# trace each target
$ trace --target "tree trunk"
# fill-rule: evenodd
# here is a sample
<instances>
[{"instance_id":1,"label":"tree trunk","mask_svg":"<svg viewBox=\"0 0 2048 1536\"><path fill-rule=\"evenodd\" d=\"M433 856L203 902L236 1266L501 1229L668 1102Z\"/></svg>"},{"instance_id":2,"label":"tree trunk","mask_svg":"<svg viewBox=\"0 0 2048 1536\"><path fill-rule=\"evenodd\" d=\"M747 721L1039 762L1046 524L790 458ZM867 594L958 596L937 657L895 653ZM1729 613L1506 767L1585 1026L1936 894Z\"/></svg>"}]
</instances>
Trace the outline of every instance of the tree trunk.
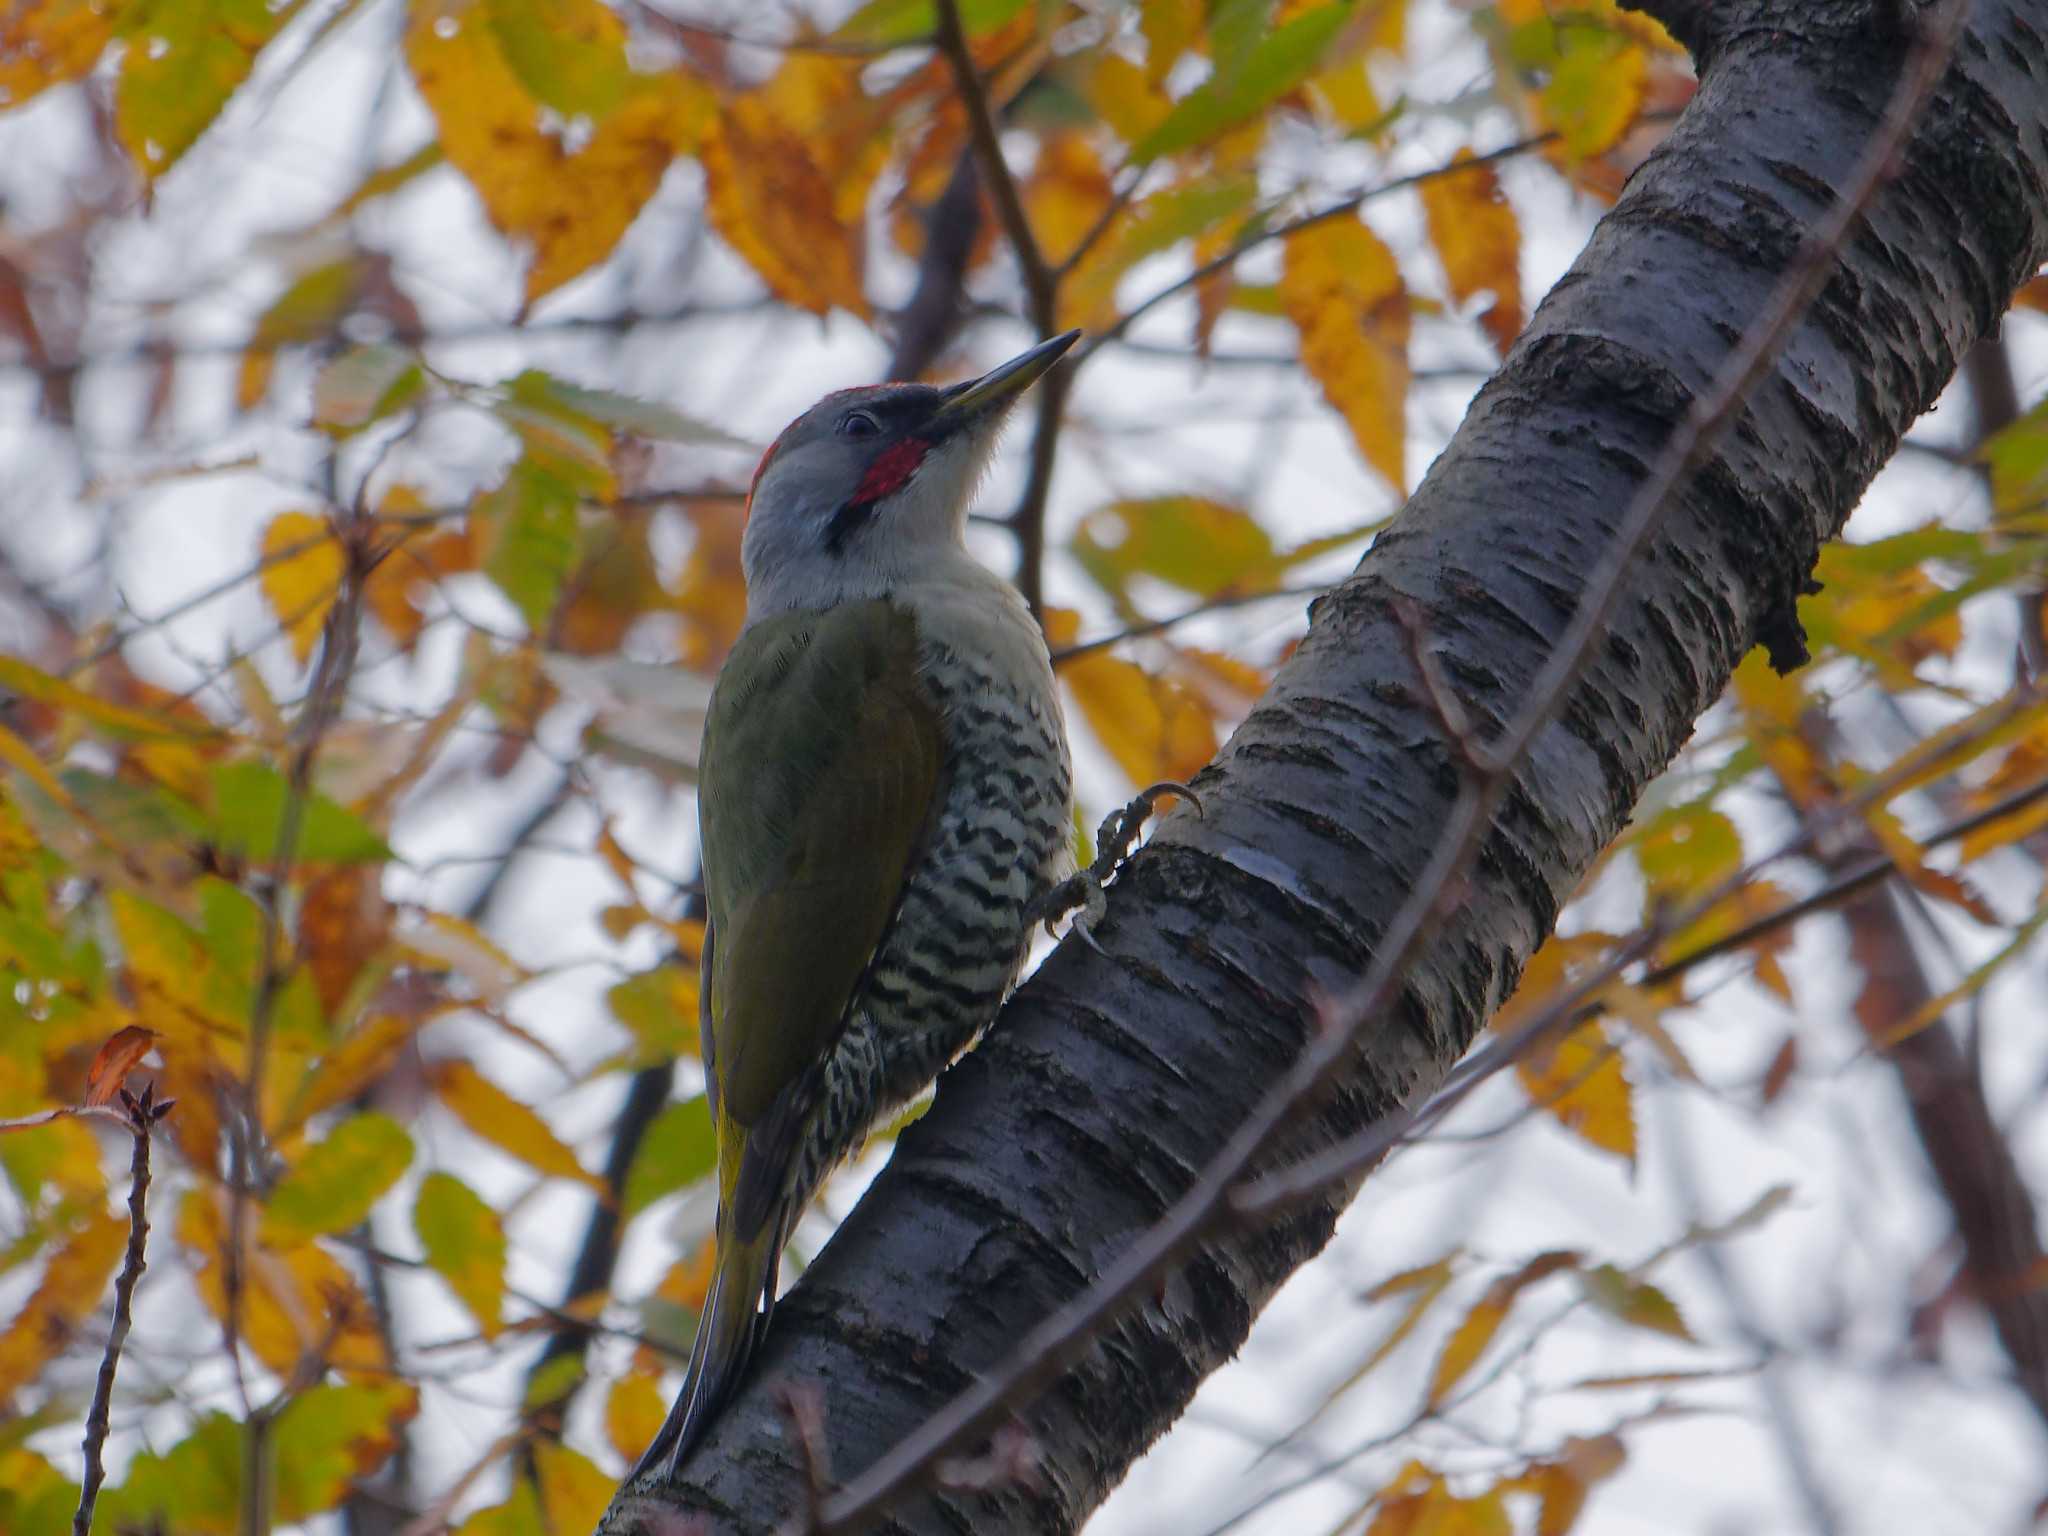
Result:
<instances>
[{"instance_id":1,"label":"tree trunk","mask_svg":"<svg viewBox=\"0 0 2048 1536\"><path fill-rule=\"evenodd\" d=\"M1420 609L1441 667L1482 735L1521 706L1649 463L1765 300L1869 141L1909 54L1912 4L1665 0L1657 9L1700 61L1700 94L1555 288L1402 514L1343 586L1316 604L1308 637L1199 784L1208 815L1176 811L1119 878L1099 936L1109 960L1067 942L1013 1001L987 1040L946 1076L936 1104L779 1311L748 1383L673 1488L628 1490L604 1528L721 1531L802 1530L808 1485L786 1389L819 1389L827 1476L839 1481L867 1466L1092 1278L1187 1186L1301 1049L1318 998L1354 982L1430 854L1461 781L1390 604L1403 596ZM1793 607L1823 542L2048 248L2048 4L1977 0L1943 81L1899 166L1738 424L1667 514L1565 705L1535 743L1467 881L1409 977L1399 1012L1369 1023L1344 1085L1293 1128L1293 1151L1322 1145L1435 1088L1508 992L1567 896L1754 643L1788 666L1804 656ZM1018 1413L1036 1443L1036 1473L907 1493L877 1529L924 1532L1072 1531L1238 1346L1277 1287L1327 1241L1348 1189L1267 1228L1224 1231L1156 1293L1138 1298L1077 1367Z\"/></svg>"}]
</instances>

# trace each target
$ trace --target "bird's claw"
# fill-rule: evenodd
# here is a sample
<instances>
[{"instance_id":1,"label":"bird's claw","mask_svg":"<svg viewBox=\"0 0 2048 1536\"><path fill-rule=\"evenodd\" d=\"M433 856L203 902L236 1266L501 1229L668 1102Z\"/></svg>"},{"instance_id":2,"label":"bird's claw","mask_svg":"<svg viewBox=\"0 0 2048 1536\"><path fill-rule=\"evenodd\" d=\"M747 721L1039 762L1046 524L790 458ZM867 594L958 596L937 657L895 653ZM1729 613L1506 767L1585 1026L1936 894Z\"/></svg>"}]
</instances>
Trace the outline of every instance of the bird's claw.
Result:
<instances>
[{"instance_id":1,"label":"bird's claw","mask_svg":"<svg viewBox=\"0 0 2048 1536\"><path fill-rule=\"evenodd\" d=\"M1057 938L1056 921L1070 911L1082 909L1069 929L1098 954L1106 954L1092 931L1107 912L1106 885L1125 862L1143 826L1155 811L1157 801L1170 795L1187 799L1200 817L1205 812L1199 796L1185 784L1167 780L1147 787L1125 804L1112 810L1098 828L1095 857L1091 864L1057 884L1031 905L1030 918L1044 921L1048 934Z\"/></svg>"}]
</instances>

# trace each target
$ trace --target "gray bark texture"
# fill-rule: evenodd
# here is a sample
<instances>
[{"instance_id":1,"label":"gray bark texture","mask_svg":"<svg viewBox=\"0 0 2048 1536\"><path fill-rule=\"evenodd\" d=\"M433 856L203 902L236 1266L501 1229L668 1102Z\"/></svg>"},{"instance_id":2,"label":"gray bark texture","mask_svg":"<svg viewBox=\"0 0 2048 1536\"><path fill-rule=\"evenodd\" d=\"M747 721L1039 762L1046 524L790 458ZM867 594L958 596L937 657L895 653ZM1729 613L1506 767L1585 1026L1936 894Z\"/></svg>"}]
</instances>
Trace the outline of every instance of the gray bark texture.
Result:
<instances>
[{"instance_id":1,"label":"gray bark texture","mask_svg":"<svg viewBox=\"0 0 2048 1536\"><path fill-rule=\"evenodd\" d=\"M819 1391L828 1476L841 1480L869 1465L1089 1280L1182 1192L1303 1046L1317 999L1356 981L1428 856L1461 781L1389 601L1409 599L1481 736L1520 707L1653 456L1759 310L1871 138L1911 47L1912 4L1812 0L1650 4L1696 54L1701 91L1552 292L1401 515L1341 587L1315 605L1307 638L1198 784L1208 815L1172 814L1113 886L1100 957L1069 941L1019 993L985 1041L944 1078L934 1109L904 1135L888 1168L780 1308L749 1382L673 1486L622 1489L604 1531L802 1531L809 1478L786 1403L793 1384ZM1349 1077L1293 1128L1289 1155L1325 1145L1437 1086L1508 993L1569 893L1754 644L1788 667L1804 657L1794 610L1822 543L2048 250L2048 2L1976 0L1929 110L1821 295L1723 443L1669 511L1577 685L1535 745L1393 1015L1368 1022ZM1075 1369L1016 1411L1037 1446L1036 1473L979 1487L920 1485L873 1527L893 1532L1072 1532L1247 1335L1280 1284L1324 1245L1352 1187L1269 1227L1224 1230L1157 1292L1136 1298Z\"/></svg>"}]
</instances>

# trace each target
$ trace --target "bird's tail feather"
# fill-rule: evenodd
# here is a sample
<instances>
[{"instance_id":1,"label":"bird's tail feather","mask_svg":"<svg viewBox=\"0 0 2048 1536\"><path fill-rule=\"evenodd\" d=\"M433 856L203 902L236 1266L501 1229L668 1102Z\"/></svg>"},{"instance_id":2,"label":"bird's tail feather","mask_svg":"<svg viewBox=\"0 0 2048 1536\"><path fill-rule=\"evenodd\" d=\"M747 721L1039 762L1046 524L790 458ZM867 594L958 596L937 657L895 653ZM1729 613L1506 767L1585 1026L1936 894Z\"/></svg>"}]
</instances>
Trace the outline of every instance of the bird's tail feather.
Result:
<instances>
[{"instance_id":1,"label":"bird's tail feather","mask_svg":"<svg viewBox=\"0 0 2048 1536\"><path fill-rule=\"evenodd\" d=\"M657 1467L659 1481L672 1481L678 1467L714 1419L738 1381L765 1328L772 1308L785 1224L780 1218L767 1221L751 1238L739 1239L721 1212L714 1274L699 1322L684 1382L663 1424L637 1464L630 1481Z\"/></svg>"}]
</instances>

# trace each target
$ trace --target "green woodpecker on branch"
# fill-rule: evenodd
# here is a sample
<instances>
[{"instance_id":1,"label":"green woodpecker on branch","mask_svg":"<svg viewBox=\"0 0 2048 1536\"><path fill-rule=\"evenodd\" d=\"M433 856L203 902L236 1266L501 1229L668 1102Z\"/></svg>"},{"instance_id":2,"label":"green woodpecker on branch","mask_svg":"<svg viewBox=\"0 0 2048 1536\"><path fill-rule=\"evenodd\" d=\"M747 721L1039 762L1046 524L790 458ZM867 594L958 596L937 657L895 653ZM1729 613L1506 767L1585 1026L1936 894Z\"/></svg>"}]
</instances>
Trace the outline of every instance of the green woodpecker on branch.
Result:
<instances>
[{"instance_id":1,"label":"green woodpecker on branch","mask_svg":"<svg viewBox=\"0 0 2048 1536\"><path fill-rule=\"evenodd\" d=\"M963 545L968 506L1010 407L1079 337L1070 331L961 386L893 384L833 393L784 430L755 474L741 554L748 593L747 621L713 691L701 749L699 814L708 921L703 956L701 1039L719 1160L715 1267L682 1390L639 1466L669 1478L728 1398L766 1328L789 1230L828 1171L857 1148L875 1121L914 1097L987 1026L1016 980L1049 887L1071 890L1071 763L1046 642L1017 590L972 559Z\"/></svg>"}]
</instances>

